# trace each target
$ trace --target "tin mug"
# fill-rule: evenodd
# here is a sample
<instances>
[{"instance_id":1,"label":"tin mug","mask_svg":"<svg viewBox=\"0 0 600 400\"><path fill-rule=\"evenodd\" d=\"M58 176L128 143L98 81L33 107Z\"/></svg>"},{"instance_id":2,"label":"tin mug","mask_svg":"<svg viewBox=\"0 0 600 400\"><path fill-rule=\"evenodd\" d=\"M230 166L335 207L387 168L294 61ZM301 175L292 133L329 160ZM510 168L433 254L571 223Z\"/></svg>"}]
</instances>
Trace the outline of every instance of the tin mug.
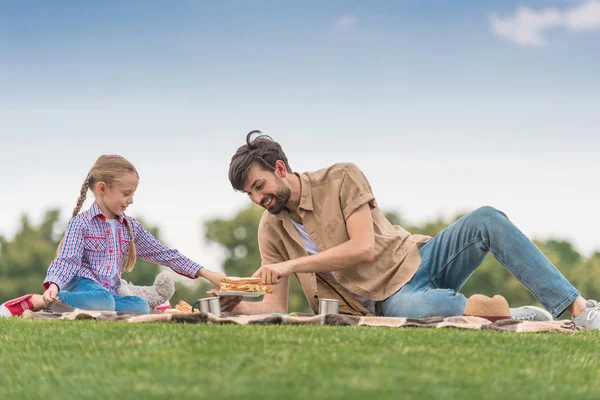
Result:
<instances>
[{"instance_id":1,"label":"tin mug","mask_svg":"<svg viewBox=\"0 0 600 400\"><path fill-rule=\"evenodd\" d=\"M336 314L340 313L339 312L339 302L341 301L334 299L319 299L319 315Z\"/></svg>"},{"instance_id":2,"label":"tin mug","mask_svg":"<svg viewBox=\"0 0 600 400\"><path fill-rule=\"evenodd\" d=\"M192 313L198 304L199 305L198 309L202 312L211 313L216 316L221 316L221 311L219 297L207 297L209 298L198 299L194 304L192 308Z\"/></svg>"}]
</instances>

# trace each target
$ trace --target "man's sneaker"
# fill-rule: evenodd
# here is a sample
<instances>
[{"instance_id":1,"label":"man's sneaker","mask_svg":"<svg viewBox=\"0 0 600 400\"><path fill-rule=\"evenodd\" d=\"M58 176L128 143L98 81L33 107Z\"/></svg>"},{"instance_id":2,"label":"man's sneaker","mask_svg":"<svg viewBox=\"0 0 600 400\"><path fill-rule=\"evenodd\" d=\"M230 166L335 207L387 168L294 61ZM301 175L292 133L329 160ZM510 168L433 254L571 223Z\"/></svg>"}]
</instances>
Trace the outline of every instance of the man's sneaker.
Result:
<instances>
[{"instance_id":1,"label":"man's sneaker","mask_svg":"<svg viewBox=\"0 0 600 400\"><path fill-rule=\"evenodd\" d=\"M593 300L586 300L586 306L587 308L576 317L572 318L573 323L579 328L583 328L600 329L600 305L597 301Z\"/></svg>"},{"instance_id":2,"label":"man's sneaker","mask_svg":"<svg viewBox=\"0 0 600 400\"><path fill-rule=\"evenodd\" d=\"M553 319L552 315L547 311L541 308L534 306L522 306L524 307L512 308L510 310L511 317L513 320L536 321L552 321Z\"/></svg>"},{"instance_id":3,"label":"man's sneaker","mask_svg":"<svg viewBox=\"0 0 600 400\"><path fill-rule=\"evenodd\" d=\"M18 316L22 315L25 310L34 308L33 304L30 299L33 295L29 294L16 299L11 300L6 302L0 306L0 317L9 317Z\"/></svg>"},{"instance_id":4,"label":"man's sneaker","mask_svg":"<svg viewBox=\"0 0 600 400\"><path fill-rule=\"evenodd\" d=\"M594 300L587 300L585 304L586 304L586 308L598 308L600 307L600 303L598 301Z\"/></svg>"}]
</instances>

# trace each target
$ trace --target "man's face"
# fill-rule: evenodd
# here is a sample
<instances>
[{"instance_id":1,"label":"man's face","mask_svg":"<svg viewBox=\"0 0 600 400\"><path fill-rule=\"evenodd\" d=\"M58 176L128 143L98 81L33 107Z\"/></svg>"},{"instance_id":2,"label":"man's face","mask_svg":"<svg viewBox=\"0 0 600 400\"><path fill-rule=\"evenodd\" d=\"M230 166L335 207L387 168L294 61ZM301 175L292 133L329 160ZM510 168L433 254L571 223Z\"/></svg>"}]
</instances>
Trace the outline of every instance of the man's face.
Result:
<instances>
[{"instance_id":1,"label":"man's face","mask_svg":"<svg viewBox=\"0 0 600 400\"><path fill-rule=\"evenodd\" d=\"M278 214L284 209L291 196L291 190L276 172L268 171L263 169L257 165L253 165L250 169L248 173L243 191L247 193L252 202L263 207L272 214Z\"/></svg>"}]
</instances>

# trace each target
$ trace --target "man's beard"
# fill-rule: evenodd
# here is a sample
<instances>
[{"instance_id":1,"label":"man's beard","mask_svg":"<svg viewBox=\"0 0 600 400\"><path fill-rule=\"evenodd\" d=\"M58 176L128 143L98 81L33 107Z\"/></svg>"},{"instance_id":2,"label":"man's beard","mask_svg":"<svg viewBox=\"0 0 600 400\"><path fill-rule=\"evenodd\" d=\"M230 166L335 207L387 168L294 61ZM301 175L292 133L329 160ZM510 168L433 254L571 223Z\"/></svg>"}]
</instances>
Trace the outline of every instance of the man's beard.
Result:
<instances>
[{"instance_id":1,"label":"man's beard","mask_svg":"<svg viewBox=\"0 0 600 400\"><path fill-rule=\"evenodd\" d=\"M287 187L280 182L278 184L278 188L277 192L273 195L274 201L274 205L269 208L264 207L270 213L274 215L279 214L285 207L287 203L291 196L291 189Z\"/></svg>"}]
</instances>

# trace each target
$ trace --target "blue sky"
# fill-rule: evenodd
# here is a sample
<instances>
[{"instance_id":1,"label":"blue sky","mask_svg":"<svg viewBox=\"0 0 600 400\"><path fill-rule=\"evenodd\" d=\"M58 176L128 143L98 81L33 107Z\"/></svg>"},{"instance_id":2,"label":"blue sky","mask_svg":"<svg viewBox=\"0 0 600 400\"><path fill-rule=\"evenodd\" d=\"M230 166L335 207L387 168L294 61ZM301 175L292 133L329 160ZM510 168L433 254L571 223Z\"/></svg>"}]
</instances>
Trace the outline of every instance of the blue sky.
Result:
<instances>
[{"instance_id":1,"label":"blue sky","mask_svg":"<svg viewBox=\"0 0 600 400\"><path fill-rule=\"evenodd\" d=\"M230 216L248 200L231 190L226 178L229 159L250 129L261 129L282 143L295 170L314 170L339 161L354 161L365 171L383 208L399 210L409 221L417 223L439 215L448 216L488 203L503 210L531 237L561 236L574 242L585 254L600 248L596 154L600 139L600 1L440 1L216 2L178 1L164 2L104 1L0 2L0 166L5 175L0 183L0 234L11 236L23 211L37 219L47 207L58 206L67 214L75 202L81 180L100 153L118 153L130 158L143 176L132 213L162 227L164 240L201 262L218 269L222 254L203 243L200 222L213 216Z\"/></svg>"}]
</instances>

